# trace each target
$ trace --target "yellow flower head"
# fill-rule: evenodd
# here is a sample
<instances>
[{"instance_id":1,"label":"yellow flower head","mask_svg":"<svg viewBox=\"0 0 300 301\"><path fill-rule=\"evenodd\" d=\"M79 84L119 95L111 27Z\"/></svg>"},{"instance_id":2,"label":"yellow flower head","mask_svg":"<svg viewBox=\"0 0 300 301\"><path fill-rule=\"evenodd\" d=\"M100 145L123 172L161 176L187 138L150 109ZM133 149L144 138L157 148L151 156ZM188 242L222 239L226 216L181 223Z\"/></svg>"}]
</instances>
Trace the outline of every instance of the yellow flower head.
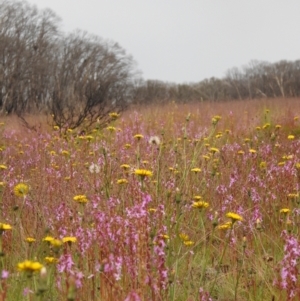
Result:
<instances>
[{"instance_id":1,"label":"yellow flower head","mask_svg":"<svg viewBox=\"0 0 300 301\"><path fill-rule=\"evenodd\" d=\"M243 218L239 215L235 213L231 212L228 212L226 215L226 217L230 218L232 222L233 223L237 221L243 221Z\"/></svg>"},{"instance_id":2,"label":"yellow flower head","mask_svg":"<svg viewBox=\"0 0 300 301\"><path fill-rule=\"evenodd\" d=\"M128 164L122 164L120 167L125 170L130 168L130 165Z\"/></svg>"},{"instance_id":3,"label":"yellow flower head","mask_svg":"<svg viewBox=\"0 0 300 301\"><path fill-rule=\"evenodd\" d=\"M62 150L61 153L63 155L67 157L70 156L70 152L66 150Z\"/></svg>"},{"instance_id":4,"label":"yellow flower head","mask_svg":"<svg viewBox=\"0 0 300 301\"><path fill-rule=\"evenodd\" d=\"M117 131L116 130L116 128L112 126L108 126L106 129L111 132Z\"/></svg>"},{"instance_id":5,"label":"yellow flower head","mask_svg":"<svg viewBox=\"0 0 300 301\"><path fill-rule=\"evenodd\" d=\"M0 170L6 170L7 168L7 166L3 164L0 164Z\"/></svg>"},{"instance_id":6,"label":"yellow flower head","mask_svg":"<svg viewBox=\"0 0 300 301\"><path fill-rule=\"evenodd\" d=\"M31 272L40 271L42 269L43 265L41 263L28 260L25 261L20 263L18 263L17 267L19 271L23 271L33 273Z\"/></svg>"},{"instance_id":7,"label":"yellow flower head","mask_svg":"<svg viewBox=\"0 0 300 301\"><path fill-rule=\"evenodd\" d=\"M280 210L280 213L286 214L290 213L290 209L286 208L284 208Z\"/></svg>"},{"instance_id":8,"label":"yellow flower head","mask_svg":"<svg viewBox=\"0 0 300 301\"><path fill-rule=\"evenodd\" d=\"M11 225L2 223L0 223L0 231L12 230L10 229L12 229Z\"/></svg>"},{"instance_id":9,"label":"yellow flower head","mask_svg":"<svg viewBox=\"0 0 300 301\"><path fill-rule=\"evenodd\" d=\"M179 235L180 239L184 241L188 241L189 240L189 236L187 234L181 233Z\"/></svg>"},{"instance_id":10,"label":"yellow flower head","mask_svg":"<svg viewBox=\"0 0 300 301\"><path fill-rule=\"evenodd\" d=\"M122 184L127 184L128 182L128 180L126 179L122 179L124 178L120 179L117 180L117 184L121 185Z\"/></svg>"},{"instance_id":11,"label":"yellow flower head","mask_svg":"<svg viewBox=\"0 0 300 301\"><path fill-rule=\"evenodd\" d=\"M209 207L209 203L208 203L204 201L196 201L198 202L193 202L192 207L195 208L201 209L203 208L207 208Z\"/></svg>"},{"instance_id":12,"label":"yellow flower head","mask_svg":"<svg viewBox=\"0 0 300 301\"><path fill-rule=\"evenodd\" d=\"M50 241L50 243L52 246L57 248L61 246L63 242L61 240L57 239L54 239Z\"/></svg>"},{"instance_id":13,"label":"yellow flower head","mask_svg":"<svg viewBox=\"0 0 300 301\"><path fill-rule=\"evenodd\" d=\"M190 240L187 240L183 242L185 244L183 245L190 246L194 245L194 242Z\"/></svg>"},{"instance_id":14,"label":"yellow flower head","mask_svg":"<svg viewBox=\"0 0 300 301\"><path fill-rule=\"evenodd\" d=\"M134 172L134 174L140 176L141 178L150 177L154 174L150 171L145 169L136 169Z\"/></svg>"},{"instance_id":15,"label":"yellow flower head","mask_svg":"<svg viewBox=\"0 0 300 301\"><path fill-rule=\"evenodd\" d=\"M127 143L127 144L124 145L124 148L127 149L131 148L131 145Z\"/></svg>"},{"instance_id":16,"label":"yellow flower head","mask_svg":"<svg viewBox=\"0 0 300 301\"><path fill-rule=\"evenodd\" d=\"M54 257L45 257L44 260L48 263L57 263L58 261L58 259Z\"/></svg>"},{"instance_id":17,"label":"yellow flower head","mask_svg":"<svg viewBox=\"0 0 300 301\"><path fill-rule=\"evenodd\" d=\"M50 242L55 239L53 238L55 237L49 236L47 236L43 238L43 241Z\"/></svg>"},{"instance_id":18,"label":"yellow flower head","mask_svg":"<svg viewBox=\"0 0 300 301\"><path fill-rule=\"evenodd\" d=\"M288 139L290 140L294 140L295 136L293 135L288 135Z\"/></svg>"},{"instance_id":19,"label":"yellow flower head","mask_svg":"<svg viewBox=\"0 0 300 301\"><path fill-rule=\"evenodd\" d=\"M133 136L135 137L134 138L138 140L138 141L142 139L143 138L145 137L141 134L137 134Z\"/></svg>"},{"instance_id":20,"label":"yellow flower head","mask_svg":"<svg viewBox=\"0 0 300 301\"><path fill-rule=\"evenodd\" d=\"M249 152L253 154L257 153L256 152L256 150L252 149L250 149Z\"/></svg>"},{"instance_id":21,"label":"yellow flower head","mask_svg":"<svg viewBox=\"0 0 300 301\"><path fill-rule=\"evenodd\" d=\"M231 222L227 222L218 226L217 228L220 230L226 230L231 228L232 226L232 222L230 221Z\"/></svg>"},{"instance_id":22,"label":"yellow flower head","mask_svg":"<svg viewBox=\"0 0 300 301\"><path fill-rule=\"evenodd\" d=\"M29 186L26 184L24 183L21 183L17 184L14 188L14 194L19 197L24 197L28 194L29 190Z\"/></svg>"},{"instance_id":23,"label":"yellow flower head","mask_svg":"<svg viewBox=\"0 0 300 301\"><path fill-rule=\"evenodd\" d=\"M214 147L211 147L210 149L210 153L211 151L214 155L214 153L218 153L219 151L219 149Z\"/></svg>"},{"instance_id":24,"label":"yellow flower head","mask_svg":"<svg viewBox=\"0 0 300 301\"><path fill-rule=\"evenodd\" d=\"M64 237L62 240L63 243L73 243L77 242L77 238L75 237Z\"/></svg>"},{"instance_id":25,"label":"yellow flower head","mask_svg":"<svg viewBox=\"0 0 300 301\"><path fill-rule=\"evenodd\" d=\"M85 196L87 195L77 195L73 197L73 200L79 203L87 203L88 201L87 197Z\"/></svg>"},{"instance_id":26,"label":"yellow flower head","mask_svg":"<svg viewBox=\"0 0 300 301\"><path fill-rule=\"evenodd\" d=\"M28 237L24 240L29 243L29 244L35 242L36 240L37 239L30 237Z\"/></svg>"},{"instance_id":27,"label":"yellow flower head","mask_svg":"<svg viewBox=\"0 0 300 301\"><path fill-rule=\"evenodd\" d=\"M262 161L259 166L260 166L260 169L266 169L267 165L268 164L264 161Z\"/></svg>"},{"instance_id":28,"label":"yellow flower head","mask_svg":"<svg viewBox=\"0 0 300 301\"><path fill-rule=\"evenodd\" d=\"M113 119L116 119L121 115L115 112L111 112L110 114L109 112L109 116Z\"/></svg>"},{"instance_id":29,"label":"yellow flower head","mask_svg":"<svg viewBox=\"0 0 300 301\"><path fill-rule=\"evenodd\" d=\"M197 173L201 172L201 169L199 168L194 168L190 170L193 171L191 172Z\"/></svg>"}]
</instances>

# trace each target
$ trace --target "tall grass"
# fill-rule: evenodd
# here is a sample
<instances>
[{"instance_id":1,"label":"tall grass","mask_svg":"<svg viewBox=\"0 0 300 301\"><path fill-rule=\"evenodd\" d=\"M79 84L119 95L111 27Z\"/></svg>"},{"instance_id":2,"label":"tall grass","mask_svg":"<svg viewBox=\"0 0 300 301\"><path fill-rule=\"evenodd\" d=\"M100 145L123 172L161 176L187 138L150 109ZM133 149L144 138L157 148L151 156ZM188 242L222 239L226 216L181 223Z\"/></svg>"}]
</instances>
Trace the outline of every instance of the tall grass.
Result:
<instances>
[{"instance_id":1,"label":"tall grass","mask_svg":"<svg viewBox=\"0 0 300 301\"><path fill-rule=\"evenodd\" d=\"M299 195L300 165L300 103L298 99L279 99L216 103L209 103L137 107L122 115L105 129L95 129L83 135L71 130L61 137L58 129L50 129L45 125L36 133L20 127L12 118L3 119L0 128L0 243L0 265L1 273L0 300L224 300L298 300L300 296L299 264L300 252L299 231L300 199Z\"/></svg>"}]
</instances>

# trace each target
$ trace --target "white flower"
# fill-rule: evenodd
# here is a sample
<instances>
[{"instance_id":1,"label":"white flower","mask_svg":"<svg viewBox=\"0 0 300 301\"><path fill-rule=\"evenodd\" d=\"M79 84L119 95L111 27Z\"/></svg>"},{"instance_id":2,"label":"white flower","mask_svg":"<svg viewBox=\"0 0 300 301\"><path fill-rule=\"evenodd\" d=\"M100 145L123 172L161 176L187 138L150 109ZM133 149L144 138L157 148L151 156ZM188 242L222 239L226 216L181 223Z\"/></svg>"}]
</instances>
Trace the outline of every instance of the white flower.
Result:
<instances>
[{"instance_id":1,"label":"white flower","mask_svg":"<svg viewBox=\"0 0 300 301\"><path fill-rule=\"evenodd\" d=\"M91 173L99 173L100 171L100 166L96 164L92 163L89 167L90 174Z\"/></svg>"},{"instance_id":2,"label":"white flower","mask_svg":"<svg viewBox=\"0 0 300 301\"><path fill-rule=\"evenodd\" d=\"M160 138L157 136L151 136L149 139L149 143L155 145L159 145L160 143Z\"/></svg>"}]
</instances>

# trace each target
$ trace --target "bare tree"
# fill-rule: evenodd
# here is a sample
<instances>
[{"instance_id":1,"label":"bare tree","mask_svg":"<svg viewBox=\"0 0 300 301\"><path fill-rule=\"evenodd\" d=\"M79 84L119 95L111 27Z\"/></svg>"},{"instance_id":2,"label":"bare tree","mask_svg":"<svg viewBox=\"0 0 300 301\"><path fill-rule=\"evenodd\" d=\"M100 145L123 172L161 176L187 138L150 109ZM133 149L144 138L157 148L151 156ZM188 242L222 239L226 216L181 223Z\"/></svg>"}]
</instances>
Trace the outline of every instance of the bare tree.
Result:
<instances>
[{"instance_id":1,"label":"bare tree","mask_svg":"<svg viewBox=\"0 0 300 301\"><path fill-rule=\"evenodd\" d=\"M55 81L51 96L51 100L49 108L52 113L55 124L63 128L75 128L84 123L88 127L98 121L103 124L108 121L110 112L123 110L129 101L134 74L134 63L131 57L116 43L103 41L97 37L78 31L71 34L61 41L59 54L57 60L58 65L56 68Z\"/></svg>"}]
</instances>

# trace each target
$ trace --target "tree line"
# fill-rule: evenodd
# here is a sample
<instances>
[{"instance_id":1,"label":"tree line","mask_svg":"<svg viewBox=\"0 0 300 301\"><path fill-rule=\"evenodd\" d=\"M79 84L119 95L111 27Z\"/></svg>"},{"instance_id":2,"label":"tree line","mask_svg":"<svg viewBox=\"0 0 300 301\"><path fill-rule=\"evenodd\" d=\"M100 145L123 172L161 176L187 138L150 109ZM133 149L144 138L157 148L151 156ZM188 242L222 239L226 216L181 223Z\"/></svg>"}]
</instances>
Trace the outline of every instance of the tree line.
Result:
<instances>
[{"instance_id":1,"label":"tree line","mask_svg":"<svg viewBox=\"0 0 300 301\"><path fill-rule=\"evenodd\" d=\"M300 97L300 60L294 61L289 61L283 60L278 62L272 63L261 61L251 61L248 65L241 68L233 68L227 71L226 76L222 78L217 78L213 77L196 83L177 84L154 80L142 81L139 85L135 87L134 96L135 101L141 103L147 103L155 101L168 101L172 100L178 102L183 102L207 100L213 101L230 100L238 100L260 98L295 97Z\"/></svg>"},{"instance_id":2,"label":"tree line","mask_svg":"<svg viewBox=\"0 0 300 301\"><path fill-rule=\"evenodd\" d=\"M203 80L197 83L186 83L182 84L170 83L157 80L143 80L132 57L117 43L105 40L98 37L79 30L68 34L61 32L61 20L51 9L40 10L24 1L0 0L0 114L15 114L22 116L27 113L39 113L52 114L54 122L59 126L73 128L85 122L90 125L96 122L105 124L110 112L119 112L131 104L145 104L171 101L182 102L210 100L214 101L236 99L248 99L262 97L300 97L300 60L294 61L282 61L273 63L254 61L242 68L233 68L228 70L224 78L212 78Z\"/></svg>"}]
</instances>

